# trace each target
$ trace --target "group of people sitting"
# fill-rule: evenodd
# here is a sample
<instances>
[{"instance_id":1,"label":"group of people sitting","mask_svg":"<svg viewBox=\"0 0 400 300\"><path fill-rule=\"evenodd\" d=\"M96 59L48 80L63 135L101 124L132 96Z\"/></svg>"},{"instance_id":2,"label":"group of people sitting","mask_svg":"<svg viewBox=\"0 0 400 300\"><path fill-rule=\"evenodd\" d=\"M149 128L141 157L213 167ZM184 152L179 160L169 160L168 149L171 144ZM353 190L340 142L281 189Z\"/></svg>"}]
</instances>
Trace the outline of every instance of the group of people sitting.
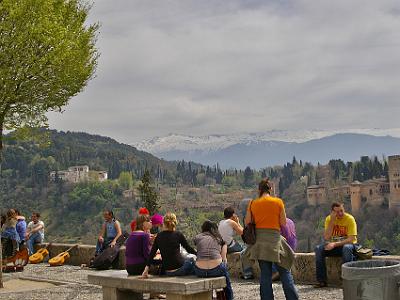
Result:
<instances>
[{"instance_id":1,"label":"group of people sitting","mask_svg":"<svg viewBox=\"0 0 400 300\"><path fill-rule=\"evenodd\" d=\"M31 216L31 221L27 224L25 218L18 209L9 209L5 215L1 215L1 233L3 257L5 258L14 256L16 252L27 246L29 255L34 254L34 244L42 243L44 239L44 223L40 219L40 214L37 212L33 212Z\"/></svg>"},{"instance_id":2,"label":"group of people sitting","mask_svg":"<svg viewBox=\"0 0 400 300\"><path fill-rule=\"evenodd\" d=\"M297 240L294 222L286 216L285 208L283 200L272 195L272 185L268 179L263 179L258 186L258 198L253 200L249 199L245 204L244 224L255 223L256 241L251 245L244 245L234 239L235 235L242 235L244 228L232 207L227 207L224 211L224 219L217 224L207 219L201 226L201 232L194 237L194 248L190 245L185 237L177 228L178 221L175 214L170 212L163 216L156 214L151 217L147 208L140 208L138 217L131 224L132 232L126 242L126 269L129 275L139 275L143 278L147 278L152 269L157 269L156 274L162 274L168 276L196 275L200 277L209 277L224 276L226 280L225 296L229 300L233 299L233 292L227 266L227 253L240 252L242 267L243 279L253 278L252 264L257 261L261 270L260 279L260 295L262 300L274 299L272 286L272 282L275 277L280 277L286 299L291 300L299 299L291 271L294 261L294 251L297 245ZM357 229L354 217L344 211L343 203L333 203L330 215L325 219L324 243L316 247L316 272L318 283L315 287L323 287L327 285L327 279L325 261L325 256L343 256L343 263L354 260L355 243L357 242ZM111 211L105 211L104 216L105 220L98 239L97 247L99 251L109 246L113 247L122 233L120 224L115 219Z\"/></svg>"}]
</instances>

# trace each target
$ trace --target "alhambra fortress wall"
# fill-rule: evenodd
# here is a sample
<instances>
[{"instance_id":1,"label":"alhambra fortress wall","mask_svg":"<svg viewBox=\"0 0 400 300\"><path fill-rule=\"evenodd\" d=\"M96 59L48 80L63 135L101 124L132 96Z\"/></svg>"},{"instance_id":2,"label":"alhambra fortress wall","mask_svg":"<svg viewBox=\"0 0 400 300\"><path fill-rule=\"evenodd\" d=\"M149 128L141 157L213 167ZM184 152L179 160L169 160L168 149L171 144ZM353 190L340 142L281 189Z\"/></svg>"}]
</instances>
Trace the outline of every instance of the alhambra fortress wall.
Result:
<instances>
[{"instance_id":1,"label":"alhambra fortress wall","mask_svg":"<svg viewBox=\"0 0 400 300\"><path fill-rule=\"evenodd\" d=\"M308 204L314 206L334 201L343 201L343 199L350 198L352 212L357 213L360 209L363 203L367 203L374 206L382 205L387 198L388 200L389 209L394 210L400 210L400 155L388 156L389 175L388 178L381 178L369 180L363 182L355 181L348 184L336 187L329 187L327 183L323 182L322 184L309 186L307 189L307 198Z\"/></svg>"},{"instance_id":2,"label":"alhambra fortress wall","mask_svg":"<svg viewBox=\"0 0 400 300\"><path fill-rule=\"evenodd\" d=\"M314 253L296 253L295 262L292 272L294 279L297 284L309 284L316 283L315 274L315 257ZM80 245L70 251L71 258L66 263L70 265L80 266L83 264L87 264L95 252L95 245ZM341 268L342 262L341 257L326 257L327 267L327 273L330 284L338 286L341 286ZM241 274L241 270L240 253L233 253L228 255L228 268L232 278L239 278ZM53 243L48 247L49 253L49 257L53 257L71 247L71 244L61 244ZM121 247L118 259L117 268L120 269L125 269L125 247ZM384 260L395 260L400 261L400 256L391 256L381 256L373 257L373 259ZM257 279L259 276L259 272L258 264L254 264L254 274ZM40 245L41 247L46 245Z\"/></svg>"}]
</instances>

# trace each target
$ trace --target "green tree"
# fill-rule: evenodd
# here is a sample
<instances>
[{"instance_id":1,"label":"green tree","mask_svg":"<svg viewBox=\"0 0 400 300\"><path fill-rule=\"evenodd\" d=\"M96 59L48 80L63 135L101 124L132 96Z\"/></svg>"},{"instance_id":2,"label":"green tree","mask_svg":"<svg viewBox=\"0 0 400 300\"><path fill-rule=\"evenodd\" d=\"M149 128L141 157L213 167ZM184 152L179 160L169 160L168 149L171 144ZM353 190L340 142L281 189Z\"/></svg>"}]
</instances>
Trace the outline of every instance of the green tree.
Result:
<instances>
[{"instance_id":1,"label":"green tree","mask_svg":"<svg viewBox=\"0 0 400 300\"><path fill-rule=\"evenodd\" d=\"M3 146L2 139L4 130L12 130L25 127L36 127L45 126L47 122L45 113L49 111L61 111L71 98L81 91L92 77L96 67L98 55L95 45L96 33L98 28L98 24L90 25L85 24L89 10L89 6L80 0L0 0L0 83L2 87L0 91L0 152Z\"/></svg>"},{"instance_id":2,"label":"green tree","mask_svg":"<svg viewBox=\"0 0 400 300\"><path fill-rule=\"evenodd\" d=\"M246 169L244 171L244 181L243 185L248 188L253 186L254 184L254 174L253 169L252 171L250 167L246 167Z\"/></svg>"},{"instance_id":3,"label":"green tree","mask_svg":"<svg viewBox=\"0 0 400 300\"><path fill-rule=\"evenodd\" d=\"M96 67L98 55L95 45L96 35L98 24L90 25L86 23L89 10L89 5L80 0L0 0L0 149L0 173L1 169L4 130L13 130L26 127L30 128L46 126L47 120L45 113L49 111L61 111L70 98L78 94L92 77ZM1 269L1 252L0 255L0 288L3 287Z\"/></svg>"},{"instance_id":4,"label":"green tree","mask_svg":"<svg viewBox=\"0 0 400 300\"><path fill-rule=\"evenodd\" d=\"M132 188L133 186L134 180L133 174L130 172L123 171L125 172L121 172L118 179L118 183L121 188L125 190L128 190Z\"/></svg>"},{"instance_id":5,"label":"green tree","mask_svg":"<svg viewBox=\"0 0 400 300\"><path fill-rule=\"evenodd\" d=\"M141 182L138 188L141 196L141 200L142 200L146 208L149 210L150 214L154 214L159 208L159 198L158 194L155 189L151 184L152 180L151 177L150 172L146 169L141 180Z\"/></svg>"}]
</instances>

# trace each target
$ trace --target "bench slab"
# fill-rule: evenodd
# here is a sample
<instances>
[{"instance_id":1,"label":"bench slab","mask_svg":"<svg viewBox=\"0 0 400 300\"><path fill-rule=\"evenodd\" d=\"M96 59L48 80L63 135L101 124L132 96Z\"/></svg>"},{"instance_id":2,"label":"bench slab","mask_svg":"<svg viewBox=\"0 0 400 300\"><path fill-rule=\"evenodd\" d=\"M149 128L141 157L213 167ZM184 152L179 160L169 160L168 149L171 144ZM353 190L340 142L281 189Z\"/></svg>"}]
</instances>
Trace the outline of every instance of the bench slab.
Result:
<instances>
[{"instance_id":1,"label":"bench slab","mask_svg":"<svg viewBox=\"0 0 400 300\"><path fill-rule=\"evenodd\" d=\"M167 294L167 299L174 300L196 300L211 299L212 290L224 288L226 285L225 277L205 278L200 278L193 276L178 277L156 276L151 276L145 280L139 276L128 276L127 270L109 270L105 271L101 271L88 275L88 283L103 286L103 299L117 300L134 299L142 299L142 293L163 293Z\"/></svg>"}]
</instances>

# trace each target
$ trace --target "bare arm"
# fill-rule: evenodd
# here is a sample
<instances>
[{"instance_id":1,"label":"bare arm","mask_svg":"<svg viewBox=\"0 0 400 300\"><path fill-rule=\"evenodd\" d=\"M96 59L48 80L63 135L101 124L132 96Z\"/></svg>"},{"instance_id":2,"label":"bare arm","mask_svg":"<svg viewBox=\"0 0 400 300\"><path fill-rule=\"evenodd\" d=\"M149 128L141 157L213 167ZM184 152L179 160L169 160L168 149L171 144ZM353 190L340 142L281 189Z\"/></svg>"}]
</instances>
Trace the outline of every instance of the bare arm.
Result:
<instances>
[{"instance_id":1,"label":"bare arm","mask_svg":"<svg viewBox=\"0 0 400 300\"><path fill-rule=\"evenodd\" d=\"M221 249L221 255L223 262L227 262L227 246L228 245L224 244Z\"/></svg>"},{"instance_id":2,"label":"bare arm","mask_svg":"<svg viewBox=\"0 0 400 300\"><path fill-rule=\"evenodd\" d=\"M325 228L324 233L324 238L327 242L328 241L331 239L333 231L334 223L336 219L336 214L333 210L330 215L330 221L327 227Z\"/></svg>"},{"instance_id":3,"label":"bare arm","mask_svg":"<svg viewBox=\"0 0 400 300\"><path fill-rule=\"evenodd\" d=\"M120 224L118 221L115 221L114 225L117 231L117 234L113 240L110 245L113 246L115 246L116 242L118 239L122 234L122 232Z\"/></svg>"},{"instance_id":4,"label":"bare arm","mask_svg":"<svg viewBox=\"0 0 400 300\"><path fill-rule=\"evenodd\" d=\"M353 236L348 236L346 240L335 242L331 242L327 244L326 243L325 250L331 250L337 247L340 247L345 245L346 244L353 244L356 238L356 236L352 235Z\"/></svg>"},{"instance_id":5,"label":"bare arm","mask_svg":"<svg viewBox=\"0 0 400 300\"><path fill-rule=\"evenodd\" d=\"M39 231L45 227L41 224L38 224L34 226L30 233L34 233Z\"/></svg>"},{"instance_id":6,"label":"bare arm","mask_svg":"<svg viewBox=\"0 0 400 300\"><path fill-rule=\"evenodd\" d=\"M106 226L105 223L103 223L101 229L100 233L98 237L98 239L100 242L104 241L104 238Z\"/></svg>"},{"instance_id":7,"label":"bare arm","mask_svg":"<svg viewBox=\"0 0 400 300\"><path fill-rule=\"evenodd\" d=\"M232 220L231 225L233 229L238 235L242 235L243 233L243 227L241 225L237 216L235 216L235 220Z\"/></svg>"}]
</instances>

